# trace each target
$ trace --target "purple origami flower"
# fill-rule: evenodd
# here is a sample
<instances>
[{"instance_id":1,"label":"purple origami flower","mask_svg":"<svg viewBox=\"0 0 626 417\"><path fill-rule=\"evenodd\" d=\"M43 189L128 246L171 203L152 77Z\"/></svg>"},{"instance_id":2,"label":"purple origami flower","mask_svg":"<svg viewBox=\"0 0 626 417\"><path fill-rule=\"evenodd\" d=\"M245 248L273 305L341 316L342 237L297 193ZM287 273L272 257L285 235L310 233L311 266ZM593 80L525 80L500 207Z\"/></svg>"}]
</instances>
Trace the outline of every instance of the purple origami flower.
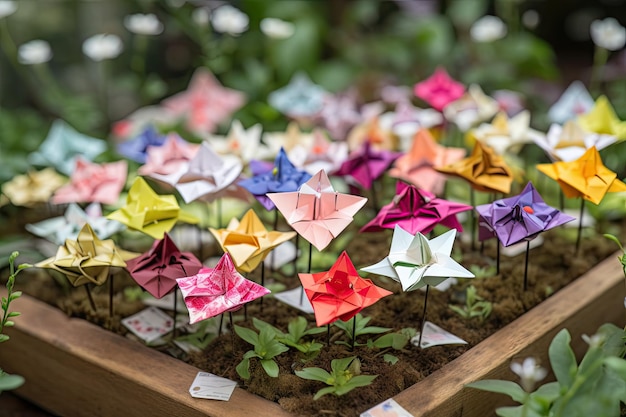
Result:
<instances>
[{"instance_id":1,"label":"purple origami flower","mask_svg":"<svg viewBox=\"0 0 626 417\"><path fill-rule=\"evenodd\" d=\"M251 178L240 181L238 184L250 192L268 211L273 209L275 206L271 199L265 194L270 193L293 192L298 190L300 186L310 179L311 175L304 171L298 170L289 160L283 148L281 148L275 160L274 167L270 172L261 173Z\"/></svg>"},{"instance_id":2,"label":"purple origami flower","mask_svg":"<svg viewBox=\"0 0 626 417\"><path fill-rule=\"evenodd\" d=\"M573 220L573 218L546 204L530 181L519 195L498 200L492 203L475 207L479 215L479 240L485 240L495 236L505 246L509 246L525 240L532 240L540 233Z\"/></svg>"},{"instance_id":3,"label":"purple origami flower","mask_svg":"<svg viewBox=\"0 0 626 417\"><path fill-rule=\"evenodd\" d=\"M159 134L153 126L148 126L141 134L130 140L117 144L117 150L119 154L131 160L144 164L146 163L148 147L158 147L164 144L167 136Z\"/></svg>"},{"instance_id":4,"label":"purple origami flower","mask_svg":"<svg viewBox=\"0 0 626 417\"><path fill-rule=\"evenodd\" d=\"M396 159L400 157L401 153L383 150L379 151L373 149L370 142L366 141L359 149L353 151L335 174L338 176L345 176L350 177L363 188L367 189L371 189L372 183L386 171Z\"/></svg>"}]
</instances>

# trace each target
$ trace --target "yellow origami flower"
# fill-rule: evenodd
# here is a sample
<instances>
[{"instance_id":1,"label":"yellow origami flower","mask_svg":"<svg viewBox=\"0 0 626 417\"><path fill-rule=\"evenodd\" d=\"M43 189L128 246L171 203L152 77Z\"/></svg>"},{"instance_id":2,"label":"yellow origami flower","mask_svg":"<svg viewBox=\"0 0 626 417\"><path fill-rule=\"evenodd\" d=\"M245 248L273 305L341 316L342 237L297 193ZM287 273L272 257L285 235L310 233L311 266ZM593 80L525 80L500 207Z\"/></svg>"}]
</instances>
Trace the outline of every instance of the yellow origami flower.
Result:
<instances>
[{"instance_id":1,"label":"yellow origami flower","mask_svg":"<svg viewBox=\"0 0 626 417\"><path fill-rule=\"evenodd\" d=\"M54 168L47 168L40 171L29 172L25 174L16 176L11 180L2 186L2 193L16 206L24 206L29 207L39 203L47 203L50 199L55 191L65 183L65 178L57 173Z\"/></svg>"},{"instance_id":2,"label":"yellow origami flower","mask_svg":"<svg viewBox=\"0 0 626 417\"><path fill-rule=\"evenodd\" d=\"M100 240L87 223L81 230L76 240L67 239L64 245L59 247L55 256L36 264L36 267L53 269L64 274L74 287L90 283L101 285L106 282L111 267L126 267L125 261L138 256L138 254L118 249L112 239Z\"/></svg>"},{"instance_id":3,"label":"yellow origami flower","mask_svg":"<svg viewBox=\"0 0 626 417\"><path fill-rule=\"evenodd\" d=\"M615 136L618 140L622 140L626 139L626 122L620 120L617 116L607 97L603 95L597 99L593 108L589 112L579 116L578 121L581 127L590 132Z\"/></svg>"},{"instance_id":4,"label":"yellow origami flower","mask_svg":"<svg viewBox=\"0 0 626 417\"><path fill-rule=\"evenodd\" d=\"M170 231L178 221L195 224L199 222L199 219L182 211L174 195L157 195L142 177L137 177L129 190L126 203L122 208L109 214L107 218L121 222L130 228L140 231L156 239L163 239L164 234Z\"/></svg>"},{"instance_id":5,"label":"yellow origami flower","mask_svg":"<svg viewBox=\"0 0 626 417\"><path fill-rule=\"evenodd\" d=\"M256 269L261 262L265 259L272 249L294 237L297 233L293 232L268 231L251 208L242 218L241 221L233 218L230 222L226 229L209 229L219 243L224 251L229 253L239 271L248 273Z\"/></svg>"}]
</instances>

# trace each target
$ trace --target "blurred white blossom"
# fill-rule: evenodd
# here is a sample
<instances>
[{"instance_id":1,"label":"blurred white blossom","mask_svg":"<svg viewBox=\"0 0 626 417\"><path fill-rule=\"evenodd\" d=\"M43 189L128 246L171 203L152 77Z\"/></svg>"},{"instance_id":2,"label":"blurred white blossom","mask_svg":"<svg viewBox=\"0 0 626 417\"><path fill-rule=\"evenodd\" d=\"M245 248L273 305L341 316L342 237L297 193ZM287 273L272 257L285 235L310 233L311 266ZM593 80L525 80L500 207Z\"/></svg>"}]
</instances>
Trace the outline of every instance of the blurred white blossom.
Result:
<instances>
[{"instance_id":1,"label":"blurred white blossom","mask_svg":"<svg viewBox=\"0 0 626 417\"><path fill-rule=\"evenodd\" d=\"M285 21L280 19L274 18L263 18L260 23L260 28L263 33L267 36L271 38L278 39L285 39L291 37L295 31L295 27L293 23Z\"/></svg>"},{"instance_id":2,"label":"blurred white blossom","mask_svg":"<svg viewBox=\"0 0 626 417\"><path fill-rule=\"evenodd\" d=\"M540 21L540 16L538 12L535 10L532 9L525 11L522 16L522 22L525 27L530 30L533 30L539 25Z\"/></svg>"},{"instance_id":3,"label":"blurred white blossom","mask_svg":"<svg viewBox=\"0 0 626 417\"><path fill-rule=\"evenodd\" d=\"M499 18L495 16L487 15L479 19L471 26L470 35L475 42L491 42L503 38L507 32L506 24Z\"/></svg>"},{"instance_id":4,"label":"blurred white blossom","mask_svg":"<svg viewBox=\"0 0 626 417\"><path fill-rule=\"evenodd\" d=\"M605 335L601 334L597 334L590 336L586 335L588 334L584 334L580 337L591 347L589 348L596 348L601 347L604 343L606 338Z\"/></svg>"},{"instance_id":5,"label":"blurred white blossom","mask_svg":"<svg viewBox=\"0 0 626 417\"><path fill-rule=\"evenodd\" d=\"M615 51L623 48L626 43L626 29L614 18L607 18L603 20L595 20L591 23L590 30L591 37L595 45L611 51Z\"/></svg>"},{"instance_id":6,"label":"blurred white blossom","mask_svg":"<svg viewBox=\"0 0 626 417\"><path fill-rule=\"evenodd\" d=\"M28 65L34 65L48 62L52 57L52 52L49 43L43 40L33 40L21 45L18 50L18 60L21 64Z\"/></svg>"},{"instance_id":7,"label":"blurred white blossom","mask_svg":"<svg viewBox=\"0 0 626 417\"><path fill-rule=\"evenodd\" d=\"M14 13L17 9L17 5L15 1L7 0L0 0L0 18L2 18L10 15Z\"/></svg>"},{"instance_id":8,"label":"blurred white blossom","mask_svg":"<svg viewBox=\"0 0 626 417\"><path fill-rule=\"evenodd\" d=\"M522 388L527 392L532 392L533 389L536 383L544 379L547 375L547 370L537 364L534 358L529 357L524 360L522 364L516 363L511 363L511 370L520 377Z\"/></svg>"},{"instance_id":9,"label":"blurred white blossom","mask_svg":"<svg viewBox=\"0 0 626 417\"><path fill-rule=\"evenodd\" d=\"M199 7L194 10L191 17L195 24L199 26L207 26L210 20L210 13L208 9L201 7Z\"/></svg>"},{"instance_id":10,"label":"blurred white blossom","mask_svg":"<svg viewBox=\"0 0 626 417\"><path fill-rule=\"evenodd\" d=\"M244 32L248 29L249 19L247 15L236 8L227 4L214 10L211 16L211 22L214 30L221 33L227 33L231 35L236 36Z\"/></svg>"},{"instance_id":11,"label":"blurred white blossom","mask_svg":"<svg viewBox=\"0 0 626 417\"><path fill-rule=\"evenodd\" d=\"M83 42L82 49L83 53L94 61L99 61L116 58L123 51L123 45L121 40L117 35L109 34L97 34L87 39Z\"/></svg>"},{"instance_id":12,"label":"blurred white blossom","mask_svg":"<svg viewBox=\"0 0 626 417\"><path fill-rule=\"evenodd\" d=\"M159 20L155 14L143 14L139 13L126 16L124 20L124 25L126 29L133 33L143 35L157 35L163 32L163 24Z\"/></svg>"}]
</instances>

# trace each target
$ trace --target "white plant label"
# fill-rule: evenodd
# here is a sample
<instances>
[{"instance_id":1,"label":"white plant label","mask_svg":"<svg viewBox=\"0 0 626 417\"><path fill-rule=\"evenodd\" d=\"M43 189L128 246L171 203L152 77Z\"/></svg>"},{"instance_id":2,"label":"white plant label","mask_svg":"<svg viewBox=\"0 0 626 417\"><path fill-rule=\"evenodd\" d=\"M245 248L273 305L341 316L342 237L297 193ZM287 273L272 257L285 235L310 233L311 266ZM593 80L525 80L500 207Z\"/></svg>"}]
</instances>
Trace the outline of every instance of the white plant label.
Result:
<instances>
[{"instance_id":1,"label":"white plant label","mask_svg":"<svg viewBox=\"0 0 626 417\"><path fill-rule=\"evenodd\" d=\"M189 390L190 395L195 398L209 399L225 401L229 401L230 398L237 384L235 381L220 377L210 373L202 372L199 371Z\"/></svg>"}]
</instances>

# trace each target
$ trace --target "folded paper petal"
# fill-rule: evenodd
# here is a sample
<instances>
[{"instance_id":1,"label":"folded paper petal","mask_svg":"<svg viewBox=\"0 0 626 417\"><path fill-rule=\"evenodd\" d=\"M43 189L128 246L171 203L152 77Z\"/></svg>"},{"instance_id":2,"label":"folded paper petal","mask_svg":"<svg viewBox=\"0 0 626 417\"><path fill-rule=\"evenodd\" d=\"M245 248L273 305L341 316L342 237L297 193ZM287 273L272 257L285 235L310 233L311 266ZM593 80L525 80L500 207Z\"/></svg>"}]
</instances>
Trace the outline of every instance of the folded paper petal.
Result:
<instances>
[{"instance_id":1,"label":"folded paper petal","mask_svg":"<svg viewBox=\"0 0 626 417\"><path fill-rule=\"evenodd\" d=\"M55 204L93 202L105 204L114 204L118 201L119 195L125 185L127 176L128 166L126 161L120 161L102 164L93 163L78 156L74 170L70 178L70 183L58 189L51 200Z\"/></svg>"},{"instance_id":2,"label":"folded paper petal","mask_svg":"<svg viewBox=\"0 0 626 417\"><path fill-rule=\"evenodd\" d=\"M50 199L55 191L61 187L65 182L65 178L58 174L54 168L46 168L40 171L27 172L26 174L16 176L2 185L2 192L9 200L13 205L30 207L39 203L47 203Z\"/></svg>"},{"instance_id":3,"label":"folded paper petal","mask_svg":"<svg viewBox=\"0 0 626 417\"><path fill-rule=\"evenodd\" d=\"M402 155L400 153L383 150L379 151L374 149L370 142L366 142L358 149L350 153L348 158L334 175L348 177L365 189L371 189L373 182L385 173L394 161Z\"/></svg>"}]
</instances>

